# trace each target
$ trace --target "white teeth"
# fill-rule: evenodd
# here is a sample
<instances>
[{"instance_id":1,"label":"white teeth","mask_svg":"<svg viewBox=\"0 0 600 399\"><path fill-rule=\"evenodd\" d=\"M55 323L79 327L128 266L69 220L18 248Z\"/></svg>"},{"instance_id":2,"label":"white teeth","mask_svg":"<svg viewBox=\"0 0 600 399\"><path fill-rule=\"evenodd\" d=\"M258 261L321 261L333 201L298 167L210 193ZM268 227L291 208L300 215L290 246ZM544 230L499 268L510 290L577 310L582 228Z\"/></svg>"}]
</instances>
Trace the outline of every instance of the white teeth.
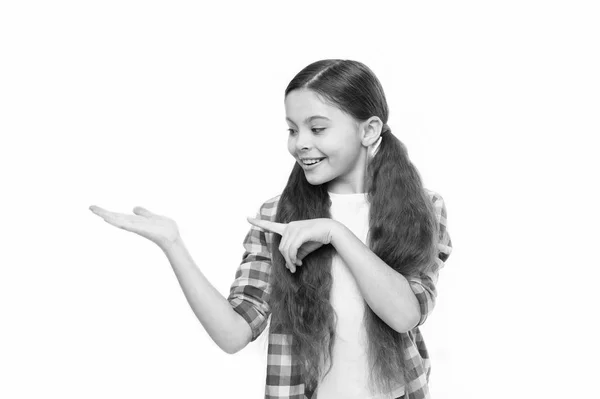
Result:
<instances>
[{"instance_id":1,"label":"white teeth","mask_svg":"<svg viewBox=\"0 0 600 399\"><path fill-rule=\"evenodd\" d=\"M302 160L303 163L307 165L316 164L314 163L320 162L321 159L315 159L311 160Z\"/></svg>"}]
</instances>

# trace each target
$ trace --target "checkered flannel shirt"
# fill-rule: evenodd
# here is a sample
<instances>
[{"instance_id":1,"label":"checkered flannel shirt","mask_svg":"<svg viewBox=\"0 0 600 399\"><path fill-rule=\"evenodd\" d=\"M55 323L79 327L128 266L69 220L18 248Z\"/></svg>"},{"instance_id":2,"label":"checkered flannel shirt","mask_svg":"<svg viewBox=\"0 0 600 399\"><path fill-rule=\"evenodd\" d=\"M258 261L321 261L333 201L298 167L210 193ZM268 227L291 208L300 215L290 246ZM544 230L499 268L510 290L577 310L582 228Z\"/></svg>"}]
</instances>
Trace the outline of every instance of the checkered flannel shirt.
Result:
<instances>
[{"instance_id":1,"label":"checkered flannel shirt","mask_svg":"<svg viewBox=\"0 0 600 399\"><path fill-rule=\"evenodd\" d=\"M274 234L252 226L244 240L245 251L241 263L236 272L234 281L231 286L228 300L232 306L250 325L252 332L252 341L256 340L267 326L271 310L269 304L270 289L269 280L271 264L271 249ZM428 386L430 367L428 352L418 327L423 324L434 307L437 293L436 286L439 272L452 251L452 244L446 228L446 210L443 198L436 192L425 189L435 206L440 231L436 265L430 273L407 278L420 306L421 316L417 326L403 335L405 344L404 355L416 372L417 378L405 385L405 392L410 394L410 399L426 399L430 397ZM292 335L286 334L279 334L269 330L267 369L265 399L285 398L290 399L310 399L314 393L305 388L302 378L301 365L291 354ZM260 208L257 218L271 221L275 221L277 206L280 196L276 196L266 201Z\"/></svg>"}]
</instances>

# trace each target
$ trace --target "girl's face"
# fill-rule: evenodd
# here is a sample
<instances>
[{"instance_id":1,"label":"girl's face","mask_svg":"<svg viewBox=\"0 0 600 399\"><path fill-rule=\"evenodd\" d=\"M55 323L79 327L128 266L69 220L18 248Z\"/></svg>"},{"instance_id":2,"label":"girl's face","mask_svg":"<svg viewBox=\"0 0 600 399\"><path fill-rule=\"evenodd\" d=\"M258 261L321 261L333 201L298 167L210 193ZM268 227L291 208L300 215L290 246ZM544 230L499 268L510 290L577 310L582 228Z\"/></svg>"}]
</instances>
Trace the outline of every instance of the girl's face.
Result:
<instances>
[{"instance_id":1,"label":"girl's face","mask_svg":"<svg viewBox=\"0 0 600 399\"><path fill-rule=\"evenodd\" d=\"M363 145L363 138L361 132L363 126L352 117L335 107L321 101L314 91L303 89L290 91L285 99L286 119L289 127L288 148L290 153L302 167L308 182L313 185L327 184L328 191L336 193L363 193L366 168L367 145Z\"/></svg>"}]
</instances>

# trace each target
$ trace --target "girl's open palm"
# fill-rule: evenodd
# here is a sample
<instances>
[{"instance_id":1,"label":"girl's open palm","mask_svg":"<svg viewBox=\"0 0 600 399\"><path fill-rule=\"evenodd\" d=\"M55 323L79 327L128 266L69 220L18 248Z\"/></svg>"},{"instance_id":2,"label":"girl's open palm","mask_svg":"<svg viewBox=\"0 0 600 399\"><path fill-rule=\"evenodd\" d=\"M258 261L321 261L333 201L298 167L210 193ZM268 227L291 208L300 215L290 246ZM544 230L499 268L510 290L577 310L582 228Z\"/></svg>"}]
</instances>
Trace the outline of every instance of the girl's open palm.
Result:
<instances>
[{"instance_id":1,"label":"girl's open palm","mask_svg":"<svg viewBox=\"0 0 600 399\"><path fill-rule=\"evenodd\" d=\"M133 209L134 215L130 215L121 213L111 212L97 206L93 205L89 207L92 212L101 217L108 223L125 230L133 232L152 241L164 249L164 246L174 242L179 238L179 231L176 222L168 217L155 214L142 207L137 206Z\"/></svg>"}]
</instances>

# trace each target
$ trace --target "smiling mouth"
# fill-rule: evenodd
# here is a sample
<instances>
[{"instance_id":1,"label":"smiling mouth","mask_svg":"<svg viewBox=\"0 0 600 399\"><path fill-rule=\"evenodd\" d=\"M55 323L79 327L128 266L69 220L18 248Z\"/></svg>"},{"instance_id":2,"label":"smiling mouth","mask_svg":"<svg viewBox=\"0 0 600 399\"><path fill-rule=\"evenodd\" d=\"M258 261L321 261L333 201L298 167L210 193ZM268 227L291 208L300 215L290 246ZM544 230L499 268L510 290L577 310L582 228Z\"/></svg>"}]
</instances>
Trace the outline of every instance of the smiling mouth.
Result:
<instances>
[{"instance_id":1,"label":"smiling mouth","mask_svg":"<svg viewBox=\"0 0 600 399\"><path fill-rule=\"evenodd\" d=\"M308 167L316 165L320 163L324 158L319 158L319 159L308 161L310 162L306 162L302 160L300 160L300 161L302 165Z\"/></svg>"}]
</instances>

